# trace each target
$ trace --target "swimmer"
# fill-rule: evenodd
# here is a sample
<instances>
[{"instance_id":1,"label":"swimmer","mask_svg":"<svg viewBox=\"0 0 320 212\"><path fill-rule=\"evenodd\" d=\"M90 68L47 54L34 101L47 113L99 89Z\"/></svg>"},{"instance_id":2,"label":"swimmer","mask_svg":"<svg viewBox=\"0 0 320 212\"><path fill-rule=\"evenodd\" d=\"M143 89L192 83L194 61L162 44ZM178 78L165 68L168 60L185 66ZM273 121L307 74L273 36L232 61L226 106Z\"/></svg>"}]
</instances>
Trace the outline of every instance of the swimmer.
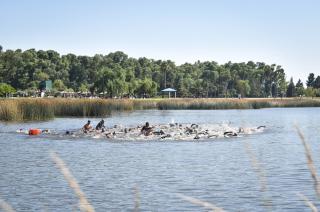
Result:
<instances>
[{"instance_id":1,"label":"swimmer","mask_svg":"<svg viewBox=\"0 0 320 212\"><path fill-rule=\"evenodd\" d=\"M103 130L105 128L104 124L104 120L103 119L97 124L96 129L97 130Z\"/></svg>"},{"instance_id":2,"label":"swimmer","mask_svg":"<svg viewBox=\"0 0 320 212\"><path fill-rule=\"evenodd\" d=\"M228 132L224 132L224 136L227 137L234 136L238 136L238 134L234 132L230 131L226 131Z\"/></svg>"},{"instance_id":3,"label":"swimmer","mask_svg":"<svg viewBox=\"0 0 320 212\"><path fill-rule=\"evenodd\" d=\"M142 127L141 131L141 135L142 134L146 136L148 136L152 134L152 127L149 126L149 122L145 122L147 123Z\"/></svg>"},{"instance_id":4,"label":"swimmer","mask_svg":"<svg viewBox=\"0 0 320 212\"><path fill-rule=\"evenodd\" d=\"M91 121L89 119L88 121L83 127L83 132L86 133L92 130L92 126L90 125Z\"/></svg>"}]
</instances>

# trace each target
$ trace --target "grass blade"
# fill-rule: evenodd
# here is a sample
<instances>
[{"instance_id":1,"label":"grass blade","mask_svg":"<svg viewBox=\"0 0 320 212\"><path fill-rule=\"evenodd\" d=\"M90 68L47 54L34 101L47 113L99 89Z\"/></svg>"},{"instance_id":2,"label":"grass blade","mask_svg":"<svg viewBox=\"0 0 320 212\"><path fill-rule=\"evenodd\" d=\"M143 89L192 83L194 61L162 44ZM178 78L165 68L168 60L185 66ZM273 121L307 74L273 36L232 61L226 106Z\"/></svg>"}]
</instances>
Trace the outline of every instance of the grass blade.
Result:
<instances>
[{"instance_id":1,"label":"grass blade","mask_svg":"<svg viewBox=\"0 0 320 212\"><path fill-rule=\"evenodd\" d=\"M313 212L318 212L318 210L315 205L314 205L312 201L311 201L304 195L300 193L297 193L297 197L298 195L304 202L312 211Z\"/></svg>"},{"instance_id":2,"label":"grass blade","mask_svg":"<svg viewBox=\"0 0 320 212\"><path fill-rule=\"evenodd\" d=\"M1 209L5 212L15 212L15 211L11 205L4 200L0 198L0 209Z\"/></svg>"},{"instance_id":3,"label":"grass blade","mask_svg":"<svg viewBox=\"0 0 320 212\"><path fill-rule=\"evenodd\" d=\"M245 147L247 154L249 157L251 161L252 166L254 170L257 174L260 186L260 191L264 193L267 191L267 181L264 170L259 162L257 158L252 150L251 145L247 142L245 142ZM265 206L268 210L272 210L272 200L270 199L265 196L262 201L263 201L263 206Z\"/></svg>"},{"instance_id":4,"label":"grass blade","mask_svg":"<svg viewBox=\"0 0 320 212\"><path fill-rule=\"evenodd\" d=\"M133 211L135 212L139 212L140 210L140 197L139 190L138 186L135 186L134 189L134 200L135 206Z\"/></svg>"},{"instance_id":5,"label":"grass blade","mask_svg":"<svg viewBox=\"0 0 320 212\"><path fill-rule=\"evenodd\" d=\"M212 204L201 200L199 199L188 196L181 194L177 193L176 195L180 198L193 204L201 206L205 208L207 208L211 210L212 211L217 212L221 212L225 211L223 209Z\"/></svg>"},{"instance_id":6,"label":"grass blade","mask_svg":"<svg viewBox=\"0 0 320 212\"><path fill-rule=\"evenodd\" d=\"M81 211L92 212L94 212L95 211L93 207L89 202L82 191L76 179L72 174L65 163L64 162L58 155L58 154L54 152L50 152L50 156L52 160L53 160L57 167L64 176L64 177L67 181L68 182L70 187L72 188L79 199L79 207Z\"/></svg>"},{"instance_id":7,"label":"grass blade","mask_svg":"<svg viewBox=\"0 0 320 212\"><path fill-rule=\"evenodd\" d=\"M313 161L310 148L305 139L303 134L300 129L296 124L295 127L302 143L304 147L305 151L305 155L307 159L307 164L311 174L312 178L314 182L314 188L317 195L320 200L320 181L318 176L317 173L315 165Z\"/></svg>"}]
</instances>

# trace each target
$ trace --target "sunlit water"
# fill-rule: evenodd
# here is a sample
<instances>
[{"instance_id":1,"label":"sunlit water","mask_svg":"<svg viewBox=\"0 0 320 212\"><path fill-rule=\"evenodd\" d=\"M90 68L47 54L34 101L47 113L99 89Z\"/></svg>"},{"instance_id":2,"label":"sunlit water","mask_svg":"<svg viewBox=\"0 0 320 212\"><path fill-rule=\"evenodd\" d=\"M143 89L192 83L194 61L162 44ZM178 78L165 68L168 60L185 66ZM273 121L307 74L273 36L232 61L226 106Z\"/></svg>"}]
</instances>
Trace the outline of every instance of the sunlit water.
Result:
<instances>
[{"instance_id":1,"label":"sunlit water","mask_svg":"<svg viewBox=\"0 0 320 212\"><path fill-rule=\"evenodd\" d=\"M209 202L229 211L310 211L296 193L304 194L320 208L307 165L303 147L294 127L295 123L300 127L311 148L314 161L320 171L320 123L319 119L320 108L295 108L286 109L187 111L137 111L129 113L116 113L106 119L106 125L110 127L116 124L127 126L141 125L148 120L152 124L164 124L174 122L184 123L211 124L229 123L234 126L254 126L267 125L266 130L262 133L235 138L224 138L205 141L111 141L107 139L31 136L16 133L17 128L27 129L31 127L47 128L62 132L68 129L80 129L87 120L86 118L59 118L46 122L12 123L0 123L0 197L8 202L18 211L69 211L78 210L78 199L48 155L51 150L56 151L69 167L89 200L97 211L132 211L135 202L134 187L138 188L140 199L140 210L145 211L201 211L205 209L181 199L175 194L179 193ZM266 190L261 189L264 183L260 179L264 172L266 181ZM254 158L258 161L260 170L255 169ZM90 118L94 125L101 119Z\"/></svg>"}]
</instances>

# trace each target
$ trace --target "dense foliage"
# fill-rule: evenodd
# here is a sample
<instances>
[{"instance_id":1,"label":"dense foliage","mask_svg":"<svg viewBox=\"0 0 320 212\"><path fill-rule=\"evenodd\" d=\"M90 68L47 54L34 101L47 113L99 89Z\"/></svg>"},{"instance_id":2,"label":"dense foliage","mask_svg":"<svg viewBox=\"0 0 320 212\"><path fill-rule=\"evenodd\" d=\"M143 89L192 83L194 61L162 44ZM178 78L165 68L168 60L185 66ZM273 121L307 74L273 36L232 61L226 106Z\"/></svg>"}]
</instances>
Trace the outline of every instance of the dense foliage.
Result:
<instances>
[{"instance_id":1,"label":"dense foliage","mask_svg":"<svg viewBox=\"0 0 320 212\"><path fill-rule=\"evenodd\" d=\"M15 92L15 89L11 86L5 83L0 83L0 96L3 97L4 97L10 94Z\"/></svg>"},{"instance_id":2,"label":"dense foliage","mask_svg":"<svg viewBox=\"0 0 320 212\"><path fill-rule=\"evenodd\" d=\"M177 96L182 97L236 97L239 93L243 97L264 97L293 96L305 92L302 83L302 88L297 86L290 82L289 86L285 79L285 74L284 70L281 66L273 64L269 65L261 62L234 63L230 62L220 65L214 61L198 62L193 64L187 63L178 66L173 62L169 60L165 61L149 59L144 57L139 59L131 58L122 52L116 52L105 55L96 54L92 57L86 56L78 56L73 54L61 55L55 51L51 50L46 51L31 49L24 51L19 49L2 51L2 47L0 45L0 82L9 84L14 88L18 90L34 90L39 88L39 83L44 80L52 80L54 88L58 91L69 90L96 93L103 93L110 97L136 96L137 97L152 97L158 95L160 90L169 87L177 89ZM320 85L320 77L315 78L314 75L308 81L308 87L315 88Z\"/></svg>"}]
</instances>

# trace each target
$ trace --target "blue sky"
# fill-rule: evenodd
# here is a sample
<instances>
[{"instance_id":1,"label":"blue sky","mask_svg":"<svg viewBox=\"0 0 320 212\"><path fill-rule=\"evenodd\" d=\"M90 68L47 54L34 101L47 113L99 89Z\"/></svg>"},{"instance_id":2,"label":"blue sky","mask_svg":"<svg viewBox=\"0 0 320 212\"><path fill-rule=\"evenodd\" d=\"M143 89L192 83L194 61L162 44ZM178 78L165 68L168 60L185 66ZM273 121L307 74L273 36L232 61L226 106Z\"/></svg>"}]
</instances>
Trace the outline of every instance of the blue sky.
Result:
<instances>
[{"instance_id":1,"label":"blue sky","mask_svg":"<svg viewBox=\"0 0 320 212\"><path fill-rule=\"evenodd\" d=\"M0 44L6 49L15 49L20 48L24 50L31 48L42 49L53 49L62 54L71 53L90 56L97 53L106 54L110 52L120 50L132 57L145 57L157 59L171 59L178 64L197 61L212 60L222 63L230 61L237 62L260 61L282 65L286 71L288 78L293 76L296 82L299 77L305 81L310 71L320 76L320 68L317 63L320 58L320 1L314 0L187 0L82 0L0 0Z\"/></svg>"}]
</instances>

